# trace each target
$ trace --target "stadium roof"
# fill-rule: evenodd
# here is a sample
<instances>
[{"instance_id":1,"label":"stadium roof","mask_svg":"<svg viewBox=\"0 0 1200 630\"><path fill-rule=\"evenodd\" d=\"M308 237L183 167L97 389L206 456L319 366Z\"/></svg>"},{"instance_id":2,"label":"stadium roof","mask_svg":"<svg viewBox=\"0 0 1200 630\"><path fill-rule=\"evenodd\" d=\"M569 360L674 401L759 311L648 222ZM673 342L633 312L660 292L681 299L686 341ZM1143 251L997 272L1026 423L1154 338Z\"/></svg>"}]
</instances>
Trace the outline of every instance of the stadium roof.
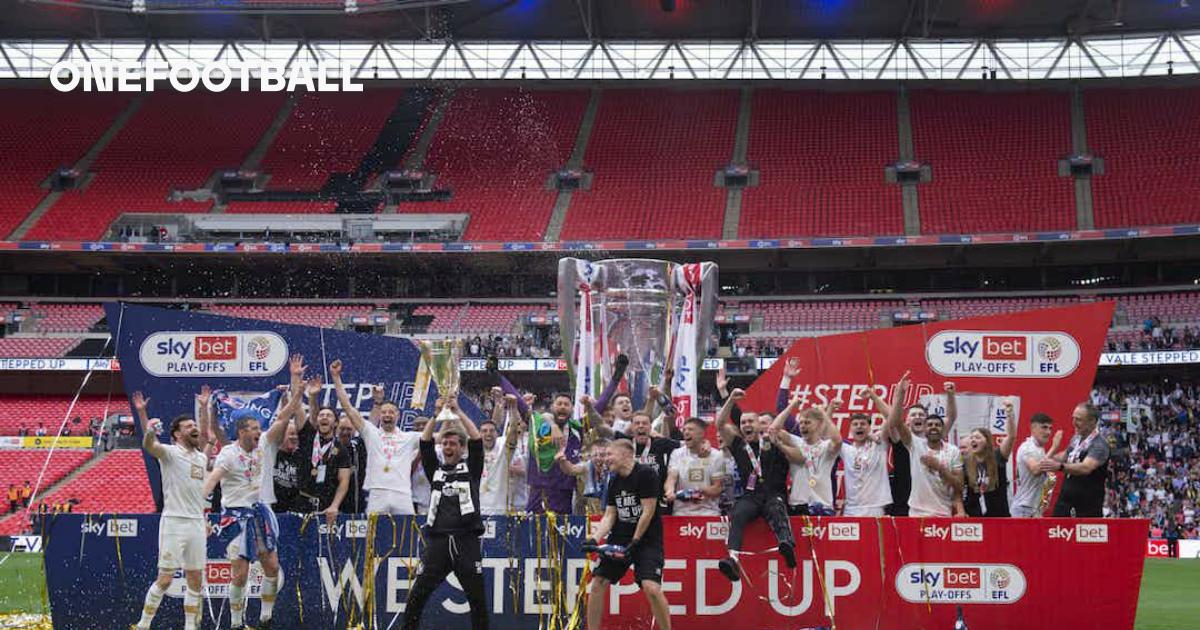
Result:
<instances>
[{"instance_id":1,"label":"stadium roof","mask_svg":"<svg viewBox=\"0 0 1200 630\"><path fill-rule=\"evenodd\" d=\"M350 0L8 0L0 26L0 39L54 38L81 39L171 38L188 39L455 39L459 40L772 39L1030 38L1200 29L1200 2L1188 0ZM347 3L357 10L348 15Z\"/></svg>"}]
</instances>

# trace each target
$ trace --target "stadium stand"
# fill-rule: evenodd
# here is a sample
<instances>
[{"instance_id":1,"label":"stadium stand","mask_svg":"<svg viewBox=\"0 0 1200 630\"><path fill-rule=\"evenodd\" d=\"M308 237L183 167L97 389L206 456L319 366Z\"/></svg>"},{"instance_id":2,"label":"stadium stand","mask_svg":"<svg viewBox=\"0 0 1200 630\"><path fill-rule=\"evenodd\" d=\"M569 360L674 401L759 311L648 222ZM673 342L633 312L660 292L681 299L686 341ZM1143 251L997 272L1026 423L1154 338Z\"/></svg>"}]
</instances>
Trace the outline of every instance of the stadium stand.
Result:
<instances>
[{"instance_id":1,"label":"stadium stand","mask_svg":"<svg viewBox=\"0 0 1200 630\"><path fill-rule=\"evenodd\" d=\"M915 159L932 166L932 181L919 186L921 231L926 234L1011 232L1027 230L1067 230L1075 228L1075 206L1071 180L1057 175L1057 162L1071 153L1069 94L1060 92L986 93L948 91L912 91L910 98Z\"/></svg>"},{"instance_id":2,"label":"stadium stand","mask_svg":"<svg viewBox=\"0 0 1200 630\"><path fill-rule=\"evenodd\" d=\"M213 314L270 321L291 324L332 328L343 318L369 310L368 307L351 305L329 306L287 306L265 305L210 305L208 308Z\"/></svg>"},{"instance_id":3,"label":"stadium stand","mask_svg":"<svg viewBox=\"0 0 1200 630\"><path fill-rule=\"evenodd\" d=\"M40 185L59 167L71 167L84 156L129 101L128 94L76 94L69 98L48 90L22 89L6 89L0 103L0 155L11 156L20 155L20 159L5 159L5 167L0 174L0 238L7 239L49 191Z\"/></svg>"},{"instance_id":4,"label":"stadium stand","mask_svg":"<svg viewBox=\"0 0 1200 630\"><path fill-rule=\"evenodd\" d=\"M66 417L72 400L72 396L36 395L0 395L0 409L5 410L0 416L0 435L17 435L22 427L26 429L31 437L40 425L44 426L48 434L53 435ZM122 394L116 393L111 399L107 396L81 396L69 417L73 420L76 416L82 420L80 424L69 423L72 435L86 435L88 431L88 422L95 417L105 417L105 413L130 413L129 406Z\"/></svg>"},{"instance_id":5,"label":"stadium stand","mask_svg":"<svg viewBox=\"0 0 1200 630\"><path fill-rule=\"evenodd\" d=\"M1200 88L1142 88L1135 90L1093 90L1085 92L1084 101L1088 143L1091 153L1104 160L1104 173L1093 177L1092 181L1096 227L1100 228L1140 225L1197 223L1200 219L1200 209L1195 202L1200 196L1200 186L1195 177L1200 161L1196 148L1200 142L1200 128L1190 123L1200 118Z\"/></svg>"},{"instance_id":6,"label":"stadium stand","mask_svg":"<svg viewBox=\"0 0 1200 630\"><path fill-rule=\"evenodd\" d=\"M57 450L53 452L40 450L0 450L0 487L6 490L11 483L21 488L27 480L32 487L38 482L38 478L42 475L41 488L46 488L52 486L72 471L85 463L92 455L91 450ZM0 513L9 513L7 502L0 505ZM46 469L43 475L43 465Z\"/></svg>"},{"instance_id":7,"label":"stadium stand","mask_svg":"<svg viewBox=\"0 0 1200 630\"><path fill-rule=\"evenodd\" d=\"M888 92L839 93L756 90L753 96L748 152L749 167L760 171L760 185L745 189L739 231L740 238L776 238L794 236L831 236L903 234L901 187L885 183L884 166L897 161L897 123L895 94Z\"/></svg>"},{"instance_id":8,"label":"stadium stand","mask_svg":"<svg viewBox=\"0 0 1200 630\"><path fill-rule=\"evenodd\" d=\"M212 201L168 200L172 192L203 188L218 169L238 167L270 123L284 97L280 94L204 93L155 92L145 96L142 105L99 156L91 169L96 177L84 189L67 191L33 227L26 236L26 240L75 240L100 238L120 214L133 212L156 213L208 212Z\"/></svg>"},{"instance_id":9,"label":"stadium stand","mask_svg":"<svg viewBox=\"0 0 1200 630\"><path fill-rule=\"evenodd\" d=\"M564 166L571 155L580 123L589 98L588 91L551 91L496 89L457 90L446 108L429 149L423 169L437 177L434 188L452 190L451 200L439 203L401 203L398 211L410 213L468 213L471 217L463 240L482 241L542 240L558 193L545 188L551 174Z\"/></svg>"},{"instance_id":10,"label":"stadium stand","mask_svg":"<svg viewBox=\"0 0 1200 630\"><path fill-rule=\"evenodd\" d=\"M591 189L573 195L561 236L563 240L605 238L650 239L659 238L720 238L727 195L725 189L714 186L715 173L727 165L732 155L739 100L738 91L665 91L612 89L603 93L583 163L594 175Z\"/></svg>"},{"instance_id":11,"label":"stadium stand","mask_svg":"<svg viewBox=\"0 0 1200 630\"><path fill-rule=\"evenodd\" d=\"M56 337L52 338L42 337L7 337L0 339L0 357L39 358L59 357L79 343L79 339Z\"/></svg>"},{"instance_id":12,"label":"stadium stand","mask_svg":"<svg viewBox=\"0 0 1200 630\"><path fill-rule=\"evenodd\" d=\"M742 302L739 307L738 314L749 314L751 318L762 317L762 330L771 331L796 330L855 330L878 327L882 316L889 316L892 311L904 306L904 302L897 300L878 301L808 302Z\"/></svg>"},{"instance_id":13,"label":"stadium stand","mask_svg":"<svg viewBox=\"0 0 1200 630\"><path fill-rule=\"evenodd\" d=\"M52 333L87 332L104 316L103 307L97 304L59 303L44 303L32 305L29 310L38 332Z\"/></svg>"},{"instance_id":14,"label":"stadium stand","mask_svg":"<svg viewBox=\"0 0 1200 630\"><path fill-rule=\"evenodd\" d=\"M1105 516L1125 518L1133 517L1150 519L1153 538L1174 519L1182 538L1200 538L1200 521L1197 514L1197 499L1200 495L1200 441L1197 429L1197 415L1200 411L1200 393L1193 383L1164 381L1160 382L1131 382L1098 385L1092 395L1093 403L1109 414L1118 414L1132 404L1137 408L1138 430L1132 430L1127 422L1102 421L1103 432L1113 445L1113 463L1108 469Z\"/></svg>"},{"instance_id":15,"label":"stadium stand","mask_svg":"<svg viewBox=\"0 0 1200 630\"><path fill-rule=\"evenodd\" d=\"M270 176L265 187L269 191L303 191L316 192L328 187L331 176L353 171L372 144L402 94L402 90L382 88L358 93L307 92L299 96L294 109L274 140L258 167L259 171ZM327 201L280 201L266 198L262 201L236 201L227 205L226 211L233 213L324 213L333 211L337 204Z\"/></svg>"},{"instance_id":16,"label":"stadium stand","mask_svg":"<svg viewBox=\"0 0 1200 630\"><path fill-rule=\"evenodd\" d=\"M442 305L422 305L413 310L413 316L422 322L427 322L425 326L425 332L442 334L455 332L457 322L466 306L456 305Z\"/></svg>"},{"instance_id":17,"label":"stadium stand","mask_svg":"<svg viewBox=\"0 0 1200 630\"><path fill-rule=\"evenodd\" d=\"M142 452L138 450L116 450L107 454L90 469L46 495L44 501L52 503L76 499L80 502L74 508L75 512L107 513L143 513L155 511L155 506L146 475Z\"/></svg>"}]
</instances>

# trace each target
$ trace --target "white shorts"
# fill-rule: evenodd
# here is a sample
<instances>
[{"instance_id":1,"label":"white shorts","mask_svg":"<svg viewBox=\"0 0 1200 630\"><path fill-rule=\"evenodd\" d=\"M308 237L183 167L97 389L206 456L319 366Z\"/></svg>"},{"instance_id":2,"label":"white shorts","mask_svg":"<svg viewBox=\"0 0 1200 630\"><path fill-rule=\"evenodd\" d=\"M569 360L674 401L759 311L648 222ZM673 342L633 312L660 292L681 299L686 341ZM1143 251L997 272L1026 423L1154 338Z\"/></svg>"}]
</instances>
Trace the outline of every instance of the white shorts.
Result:
<instances>
[{"instance_id":1,"label":"white shorts","mask_svg":"<svg viewBox=\"0 0 1200 630\"><path fill-rule=\"evenodd\" d=\"M884 516L884 507L874 507L860 506L848 507L850 506L844 508L843 516L850 517L880 517Z\"/></svg>"},{"instance_id":2,"label":"white shorts","mask_svg":"<svg viewBox=\"0 0 1200 630\"><path fill-rule=\"evenodd\" d=\"M1015 505L1011 507L1010 512L1011 517L1018 518L1030 518L1036 516L1036 510L1023 506Z\"/></svg>"},{"instance_id":3,"label":"white shorts","mask_svg":"<svg viewBox=\"0 0 1200 630\"><path fill-rule=\"evenodd\" d=\"M207 556L206 520L202 519L194 519L166 516L160 517L158 544L159 548L158 565L159 570L172 570L199 571L204 569Z\"/></svg>"},{"instance_id":4,"label":"white shorts","mask_svg":"<svg viewBox=\"0 0 1200 630\"><path fill-rule=\"evenodd\" d=\"M380 488L369 489L367 508L368 515L374 513L400 515L414 515L414 507L411 494Z\"/></svg>"}]
</instances>

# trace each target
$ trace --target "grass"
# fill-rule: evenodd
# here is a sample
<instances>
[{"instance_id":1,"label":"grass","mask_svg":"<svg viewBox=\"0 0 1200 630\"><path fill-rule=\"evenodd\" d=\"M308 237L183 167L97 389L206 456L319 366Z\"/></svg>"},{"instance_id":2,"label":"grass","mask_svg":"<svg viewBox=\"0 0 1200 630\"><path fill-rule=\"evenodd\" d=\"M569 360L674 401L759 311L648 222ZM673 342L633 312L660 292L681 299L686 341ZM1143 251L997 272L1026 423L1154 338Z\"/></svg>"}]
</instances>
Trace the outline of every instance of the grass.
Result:
<instances>
[{"instance_id":1,"label":"grass","mask_svg":"<svg viewBox=\"0 0 1200 630\"><path fill-rule=\"evenodd\" d=\"M1200 587L1200 561L1191 560L1146 559L1135 630L1177 630L1187 628L1200 628L1200 598L1196 595ZM41 554L12 553L0 557L0 613L44 613L42 602L44 580Z\"/></svg>"},{"instance_id":2,"label":"grass","mask_svg":"<svg viewBox=\"0 0 1200 630\"><path fill-rule=\"evenodd\" d=\"M1140 630L1170 630L1200 627L1200 599L1196 595L1200 588L1200 560L1146 559L1135 629Z\"/></svg>"},{"instance_id":3,"label":"grass","mask_svg":"<svg viewBox=\"0 0 1200 630\"><path fill-rule=\"evenodd\" d=\"M13 553L9 554L0 554L0 559L3 563L0 568L0 614L11 613L23 613L42 614L46 612L43 606L44 576L42 554L26 553Z\"/></svg>"}]
</instances>

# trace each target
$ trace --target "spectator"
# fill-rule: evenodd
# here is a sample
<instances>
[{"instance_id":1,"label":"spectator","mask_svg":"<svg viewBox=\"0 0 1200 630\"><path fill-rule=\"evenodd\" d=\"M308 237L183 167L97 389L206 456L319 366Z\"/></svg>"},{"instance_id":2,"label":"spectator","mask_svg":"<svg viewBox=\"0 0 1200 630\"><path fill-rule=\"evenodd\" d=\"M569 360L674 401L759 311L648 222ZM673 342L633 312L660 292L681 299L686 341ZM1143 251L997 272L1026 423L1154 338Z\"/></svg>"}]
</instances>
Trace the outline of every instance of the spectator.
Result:
<instances>
[{"instance_id":1,"label":"spectator","mask_svg":"<svg viewBox=\"0 0 1200 630\"><path fill-rule=\"evenodd\" d=\"M44 423L39 423L38 427L35 434L38 437L46 437L47 433Z\"/></svg>"},{"instance_id":2,"label":"spectator","mask_svg":"<svg viewBox=\"0 0 1200 630\"><path fill-rule=\"evenodd\" d=\"M21 499L23 507L28 508L30 504L30 502L33 492L30 482L27 479L21 489Z\"/></svg>"},{"instance_id":3,"label":"spectator","mask_svg":"<svg viewBox=\"0 0 1200 630\"><path fill-rule=\"evenodd\" d=\"M21 492L18 488L15 483L10 483L10 486L8 490L9 512L14 513L20 508L20 502Z\"/></svg>"}]
</instances>

